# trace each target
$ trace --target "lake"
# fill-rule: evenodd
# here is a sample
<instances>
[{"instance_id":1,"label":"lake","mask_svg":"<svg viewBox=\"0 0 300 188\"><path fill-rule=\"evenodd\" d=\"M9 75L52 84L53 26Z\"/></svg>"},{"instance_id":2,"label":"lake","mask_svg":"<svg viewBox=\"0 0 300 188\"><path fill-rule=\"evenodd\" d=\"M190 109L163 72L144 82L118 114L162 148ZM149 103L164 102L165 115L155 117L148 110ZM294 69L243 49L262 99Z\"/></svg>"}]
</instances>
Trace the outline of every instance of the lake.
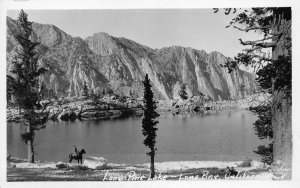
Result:
<instances>
[{"instance_id":1,"label":"lake","mask_svg":"<svg viewBox=\"0 0 300 188\"><path fill-rule=\"evenodd\" d=\"M264 142L256 136L253 127L253 122L258 118L252 112L245 110L234 110L232 111L202 112L190 115L174 115L167 113L160 115L157 134L157 153L155 159L156 162L170 161L198 161L202 160L217 161L233 161L249 159L259 159L259 156L252 151ZM122 163L142 163L150 161L150 157L145 154L148 150L143 143L144 136L142 134L141 117L131 117L126 119L113 120L91 121L57 122L49 121L45 129L36 132L35 143L36 159L56 162L60 161L67 162L69 153L74 152L73 144L79 149L84 148L87 152L86 156L94 156L107 158L109 162ZM26 127L18 123L7 123L7 153L15 157L27 158L27 148L25 143L21 141L20 134L26 131Z\"/></svg>"}]
</instances>

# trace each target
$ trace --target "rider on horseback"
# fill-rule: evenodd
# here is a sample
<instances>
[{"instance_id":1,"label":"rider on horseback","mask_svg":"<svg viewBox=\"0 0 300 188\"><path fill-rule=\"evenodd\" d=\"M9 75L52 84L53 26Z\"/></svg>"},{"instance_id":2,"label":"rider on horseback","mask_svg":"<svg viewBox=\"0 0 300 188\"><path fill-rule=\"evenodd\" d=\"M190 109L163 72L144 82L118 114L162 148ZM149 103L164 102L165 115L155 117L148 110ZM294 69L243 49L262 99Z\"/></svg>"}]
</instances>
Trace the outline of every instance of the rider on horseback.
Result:
<instances>
[{"instance_id":1,"label":"rider on horseback","mask_svg":"<svg viewBox=\"0 0 300 188\"><path fill-rule=\"evenodd\" d=\"M86 151L83 149L82 148L79 152L77 149L75 145L74 145L75 155L74 153L70 153L69 156L69 163L71 163L73 159L79 161L77 162L82 164L83 158L83 154L86 154Z\"/></svg>"},{"instance_id":2,"label":"rider on horseback","mask_svg":"<svg viewBox=\"0 0 300 188\"><path fill-rule=\"evenodd\" d=\"M74 144L75 156L78 156L78 151L76 146Z\"/></svg>"}]
</instances>

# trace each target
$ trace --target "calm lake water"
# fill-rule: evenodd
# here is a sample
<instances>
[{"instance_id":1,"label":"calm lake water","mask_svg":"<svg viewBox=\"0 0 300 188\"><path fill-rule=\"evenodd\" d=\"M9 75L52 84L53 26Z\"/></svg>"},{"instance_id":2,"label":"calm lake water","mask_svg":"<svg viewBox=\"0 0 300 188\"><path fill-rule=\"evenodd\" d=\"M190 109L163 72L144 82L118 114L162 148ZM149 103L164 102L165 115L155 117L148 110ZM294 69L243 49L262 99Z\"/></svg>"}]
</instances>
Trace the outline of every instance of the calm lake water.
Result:
<instances>
[{"instance_id":1,"label":"calm lake water","mask_svg":"<svg viewBox=\"0 0 300 188\"><path fill-rule=\"evenodd\" d=\"M157 137L157 154L155 159L158 163L164 161L203 160L231 161L260 158L252 151L263 142L254 134L253 123L257 118L251 111L243 110L241 111L230 111L208 112L189 115L181 115L163 114L159 118ZM78 149L84 148L87 152L86 156L94 156L103 157L109 160L109 162L124 163L142 163L150 161L150 157L145 154L148 150L143 143L144 136L142 134L141 117L131 117L127 119L99 121L91 121L57 122L49 121L46 128L36 133L35 141L36 159L59 162L57 161L67 162L69 153L73 152L73 145L76 145ZM17 123L8 123L7 130L7 152L13 156L22 158L26 158L27 147L21 140L20 134L25 132L25 127Z\"/></svg>"}]
</instances>

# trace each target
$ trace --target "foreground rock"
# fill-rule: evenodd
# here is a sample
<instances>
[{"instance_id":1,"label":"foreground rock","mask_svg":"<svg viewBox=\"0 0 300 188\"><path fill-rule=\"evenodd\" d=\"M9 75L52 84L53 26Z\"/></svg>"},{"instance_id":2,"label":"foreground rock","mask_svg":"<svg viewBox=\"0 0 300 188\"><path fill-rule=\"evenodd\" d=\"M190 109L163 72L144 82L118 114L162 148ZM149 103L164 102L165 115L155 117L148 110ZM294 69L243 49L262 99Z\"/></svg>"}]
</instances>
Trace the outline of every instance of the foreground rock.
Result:
<instances>
[{"instance_id":1,"label":"foreground rock","mask_svg":"<svg viewBox=\"0 0 300 188\"><path fill-rule=\"evenodd\" d=\"M88 156L90 157L85 158L83 164L83 165L88 167L88 168L100 170L104 170L104 169L108 168L108 164L107 160L102 157L92 157Z\"/></svg>"}]
</instances>

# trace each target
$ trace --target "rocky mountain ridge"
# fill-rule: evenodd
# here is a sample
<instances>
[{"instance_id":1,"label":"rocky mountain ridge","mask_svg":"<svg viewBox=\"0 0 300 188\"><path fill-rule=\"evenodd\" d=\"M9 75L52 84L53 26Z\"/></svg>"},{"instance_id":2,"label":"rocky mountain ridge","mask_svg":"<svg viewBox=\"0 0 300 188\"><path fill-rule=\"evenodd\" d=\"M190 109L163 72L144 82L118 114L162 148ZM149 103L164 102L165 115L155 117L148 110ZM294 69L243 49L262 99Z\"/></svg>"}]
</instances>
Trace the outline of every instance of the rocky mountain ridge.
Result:
<instances>
[{"instance_id":1,"label":"rocky mountain ridge","mask_svg":"<svg viewBox=\"0 0 300 188\"><path fill-rule=\"evenodd\" d=\"M255 75L241 70L237 70L229 74L227 70L220 66L230 60L219 52L215 52L207 53L202 50L198 50L187 47L173 46L160 49L153 49L125 38L119 38L111 36L105 33L97 33L84 39L77 37L72 37L60 29L53 25L33 23L33 29L32 40L42 43L37 50L40 57L40 64L49 70L40 78L40 82L45 84L49 92L58 96L80 96L85 82L90 90L97 91L110 87L117 94L128 95L132 92L138 96L143 96L143 81L145 74L148 74L152 82L155 95L157 99L172 99L178 97L178 91L182 83L187 84L187 91L190 96L203 94L208 96L214 100L234 99L241 98L240 85L245 85L245 92L257 90L257 85L255 81ZM9 73L12 58L18 49L18 45L12 34L20 28L17 21L7 17L7 73Z\"/></svg>"}]
</instances>

